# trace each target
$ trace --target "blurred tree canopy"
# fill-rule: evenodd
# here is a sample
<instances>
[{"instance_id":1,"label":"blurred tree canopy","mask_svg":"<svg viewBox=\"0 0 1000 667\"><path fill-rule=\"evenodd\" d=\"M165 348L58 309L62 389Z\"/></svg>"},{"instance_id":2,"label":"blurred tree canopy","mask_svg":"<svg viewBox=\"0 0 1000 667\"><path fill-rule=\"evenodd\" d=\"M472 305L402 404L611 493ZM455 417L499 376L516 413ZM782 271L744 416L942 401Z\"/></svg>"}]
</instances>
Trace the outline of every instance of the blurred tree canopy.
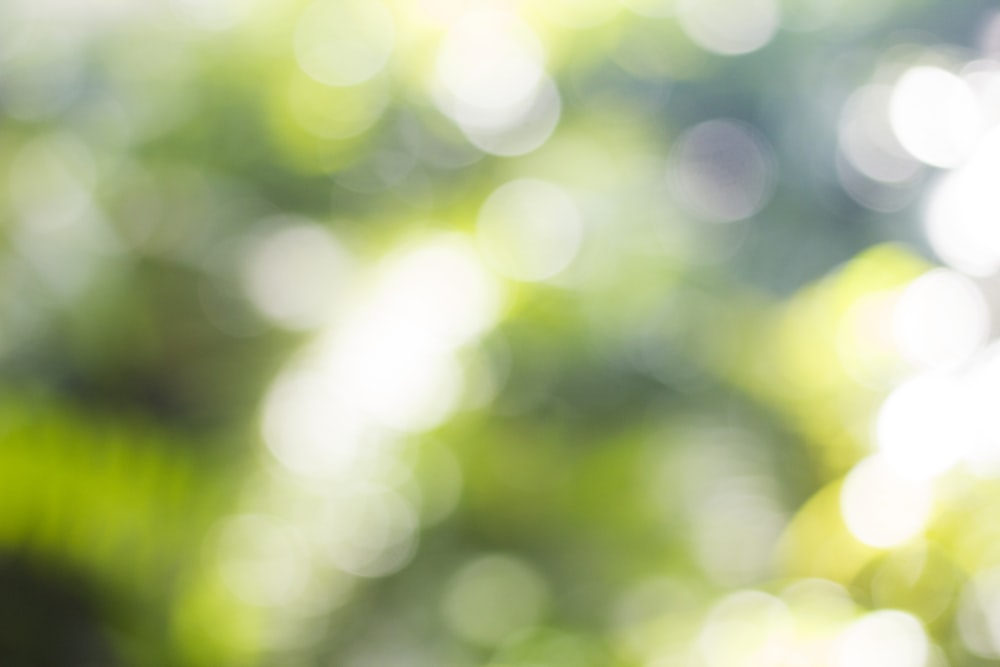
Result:
<instances>
[{"instance_id":1,"label":"blurred tree canopy","mask_svg":"<svg viewBox=\"0 0 1000 667\"><path fill-rule=\"evenodd\" d=\"M997 306L1000 302L1000 13L986 0L393 0L8 0L0 5L0 664L18 666L73 665L439 667L975 667L1000 660L1000 432Z\"/></svg>"}]
</instances>

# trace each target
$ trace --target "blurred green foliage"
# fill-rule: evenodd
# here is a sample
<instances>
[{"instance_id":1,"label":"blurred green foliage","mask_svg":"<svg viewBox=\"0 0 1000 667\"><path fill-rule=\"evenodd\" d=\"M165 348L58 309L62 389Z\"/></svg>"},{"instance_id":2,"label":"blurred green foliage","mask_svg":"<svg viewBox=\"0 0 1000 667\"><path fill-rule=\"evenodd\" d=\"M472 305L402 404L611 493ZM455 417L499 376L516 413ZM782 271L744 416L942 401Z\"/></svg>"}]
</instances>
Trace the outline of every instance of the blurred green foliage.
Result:
<instances>
[{"instance_id":1,"label":"blurred green foliage","mask_svg":"<svg viewBox=\"0 0 1000 667\"><path fill-rule=\"evenodd\" d=\"M177 0L138 5L119 0L13 0L0 6L0 517L0 665L274 665L559 667L976 666L1000 658L994 402L989 349L996 274L968 271L921 230L928 196L965 163L933 140L933 119L909 135L900 112L850 115L862 91L899 90L909 71L960 72L994 120L998 43L990 2L600 0L543 2ZM976 447L964 447L967 430L911 409L917 480L895 474L911 460L877 439L890 396L925 371L976 390ZM935 302L926 327L886 333L908 291L944 261L980 295L967 355L952 364L949 331L920 342L966 293Z\"/></svg>"}]
</instances>

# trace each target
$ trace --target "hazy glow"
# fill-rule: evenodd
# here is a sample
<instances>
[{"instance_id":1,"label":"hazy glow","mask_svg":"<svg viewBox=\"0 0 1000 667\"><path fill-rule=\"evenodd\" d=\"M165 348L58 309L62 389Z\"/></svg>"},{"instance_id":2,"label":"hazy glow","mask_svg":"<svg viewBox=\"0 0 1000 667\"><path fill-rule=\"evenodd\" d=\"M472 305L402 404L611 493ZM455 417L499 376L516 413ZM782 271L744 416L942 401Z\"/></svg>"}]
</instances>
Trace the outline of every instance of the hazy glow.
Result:
<instances>
[{"instance_id":1,"label":"hazy glow","mask_svg":"<svg viewBox=\"0 0 1000 667\"><path fill-rule=\"evenodd\" d=\"M49 136L39 138L29 143L18 152L9 171L9 190L10 202L22 222L37 233L64 234L82 217L91 205L92 198L90 191L94 178L93 158L84 145L67 137Z\"/></svg>"},{"instance_id":2,"label":"hazy glow","mask_svg":"<svg viewBox=\"0 0 1000 667\"><path fill-rule=\"evenodd\" d=\"M672 16L674 13L675 0L618 0L625 6L633 12L639 15L654 18L662 18Z\"/></svg>"},{"instance_id":3,"label":"hazy glow","mask_svg":"<svg viewBox=\"0 0 1000 667\"><path fill-rule=\"evenodd\" d=\"M588 28L605 23L614 18L620 10L620 5L613 0L534 0L533 7L542 13L551 22L570 28Z\"/></svg>"},{"instance_id":4,"label":"hazy glow","mask_svg":"<svg viewBox=\"0 0 1000 667\"><path fill-rule=\"evenodd\" d=\"M400 322L400 328L382 327L374 320L351 330L351 339L345 343L344 370L354 394L354 400L372 417L384 425L403 431L424 431L441 423L457 406L463 385L462 371L453 357L422 339L411 335Z\"/></svg>"},{"instance_id":5,"label":"hazy glow","mask_svg":"<svg viewBox=\"0 0 1000 667\"><path fill-rule=\"evenodd\" d=\"M437 58L434 97L439 108L456 123L474 145L489 153L508 156L530 152L546 141L557 125L561 114L561 99L557 89L544 70L544 49L532 30L512 13L497 6L472 9L455 22L442 42Z\"/></svg>"},{"instance_id":6,"label":"hazy glow","mask_svg":"<svg viewBox=\"0 0 1000 667\"><path fill-rule=\"evenodd\" d=\"M450 109L450 114L471 143L485 152L503 156L514 156L529 153L544 144L556 129L561 116L562 102L557 88L549 78L545 77L534 95L516 107L494 116L474 110L470 113L468 108L460 106Z\"/></svg>"},{"instance_id":7,"label":"hazy glow","mask_svg":"<svg viewBox=\"0 0 1000 667\"><path fill-rule=\"evenodd\" d=\"M968 430L971 441L969 446L964 449L964 455L973 473L983 476L1000 476L1000 422L997 418L997 398L1000 394L1000 344L994 343L975 359L969 371L964 378L968 400L968 414L971 420Z\"/></svg>"},{"instance_id":8,"label":"hazy glow","mask_svg":"<svg viewBox=\"0 0 1000 667\"><path fill-rule=\"evenodd\" d=\"M331 501L329 531L321 539L320 547L330 562L343 571L360 576L372 577L383 576L396 571L407 563L414 553L416 533L418 525L416 514L408 503L392 490L374 485L358 485L335 496Z\"/></svg>"},{"instance_id":9,"label":"hazy glow","mask_svg":"<svg viewBox=\"0 0 1000 667\"><path fill-rule=\"evenodd\" d=\"M899 475L879 456L872 456L858 463L845 479L841 492L840 502L843 518L850 532L862 543L879 548L889 548L903 544L922 533L931 513L933 501L932 490L927 482L908 479Z\"/></svg>"},{"instance_id":10,"label":"hazy glow","mask_svg":"<svg viewBox=\"0 0 1000 667\"><path fill-rule=\"evenodd\" d=\"M947 470L959 461L973 440L970 431L972 424L968 401L962 385L956 378L941 373L920 376L897 387L882 405L876 424L876 441L885 463L897 475L916 480L929 479Z\"/></svg>"},{"instance_id":11,"label":"hazy glow","mask_svg":"<svg viewBox=\"0 0 1000 667\"><path fill-rule=\"evenodd\" d=\"M419 19L437 26L446 26L452 23L467 8L467 3L463 0L417 0L410 9L415 9Z\"/></svg>"},{"instance_id":12,"label":"hazy glow","mask_svg":"<svg viewBox=\"0 0 1000 667\"><path fill-rule=\"evenodd\" d=\"M883 387L898 373L898 353L892 334L892 319L898 297L894 292L885 291L865 294L851 305L839 323L836 334L837 352L844 369L856 380L868 386Z\"/></svg>"},{"instance_id":13,"label":"hazy glow","mask_svg":"<svg viewBox=\"0 0 1000 667\"><path fill-rule=\"evenodd\" d=\"M317 372L300 371L281 376L269 392L264 407L262 430L265 443L278 461L291 471L305 476L327 476L347 468L357 455L364 432L364 423L358 410L349 399L340 394L345 390L327 376Z\"/></svg>"},{"instance_id":14,"label":"hazy glow","mask_svg":"<svg viewBox=\"0 0 1000 667\"><path fill-rule=\"evenodd\" d=\"M867 614L850 625L840 638L835 665L839 667L925 667L928 663L930 647L922 625L918 619L908 613L892 610L881 610Z\"/></svg>"},{"instance_id":15,"label":"hazy glow","mask_svg":"<svg viewBox=\"0 0 1000 667\"><path fill-rule=\"evenodd\" d=\"M975 96L967 84L955 75L937 67L919 66L907 71L896 85L892 95L889 114L891 125L902 146L916 158L930 165L941 167L954 167L961 163L975 146L983 129L982 117Z\"/></svg>"},{"instance_id":16,"label":"hazy glow","mask_svg":"<svg viewBox=\"0 0 1000 667\"><path fill-rule=\"evenodd\" d=\"M428 241L388 259L383 268L370 300L332 342L334 362L355 394L354 398L369 414L388 426L407 431L425 430L440 423L456 405L462 384L461 370L452 355L455 350L490 326L499 312L499 289L484 270L470 245L462 237L450 236Z\"/></svg>"},{"instance_id":17,"label":"hazy glow","mask_svg":"<svg viewBox=\"0 0 1000 667\"><path fill-rule=\"evenodd\" d=\"M384 266L381 280L375 292L378 307L395 312L400 324L406 323L410 335L456 348L487 330L495 322L500 304L498 286L485 270L474 248L463 236L446 235L430 239L389 258Z\"/></svg>"},{"instance_id":18,"label":"hazy glow","mask_svg":"<svg viewBox=\"0 0 1000 667\"><path fill-rule=\"evenodd\" d=\"M492 193L480 210L477 223L477 238L484 255L492 267L505 276L521 281L538 281L552 277L564 270L576 255L582 242L583 230L579 211L573 199L561 188L542 181L522 179L507 183Z\"/></svg>"},{"instance_id":19,"label":"hazy glow","mask_svg":"<svg viewBox=\"0 0 1000 667\"><path fill-rule=\"evenodd\" d=\"M752 52L766 45L774 36L780 24L780 8L775 0L677 0L677 16L682 28L691 39L704 49L724 55L738 55Z\"/></svg>"},{"instance_id":20,"label":"hazy glow","mask_svg":"<svg viewBox=\"0 0 1000 667\"><path fill-rule=\"evenodd\" d=\"M861 88L853 94L845 106L840 120L839 142L840 150L851 165L860 173L874 180L887 183L902 183L913 177L919 172L920 164L909 155L898 142L889 123L888 112L892 90L886 85L870 85Z\"/></svg>"},{"instance_id":21,"label":"hazy glow","mask_svg":"<svg viewBox=\"0 0 1000 667\"><path fill-rule=\"evenodd\" d=\"M1000 188L996 188L996 175L1000 169L1000 129L995 129L986 136L969 162L940 181L933 192L925 214L925 226L928 238L934 250L942 260L958 270L975 275L988 275L1000 267L1000 225L995 223L1000 217Z\"/></svg>"},{"instance_id":22,"label":"hazy glow","mask_svg":"<svg viewBox=\"0 0 1000 667\"><path fill-rule=\"evenodd\" d=\"M195 26L207 30L224 30L234 26L248 18L257 5L258 0L174 0L175 5ZM106 3L95 3L99 6Z\"/></svg>"},{"instance_id":23,"label":"hazy glow","mask_svg":"<svg viewBox=\"0 0 1000 667\"><path fill-rule=\"evenodd\" d=\"M792 629L792 618L786 605L776 597L757 591L741 591L730 595L718 603L709 614L698 641L700 651L708 667L752 667L756 665L773 664L784 651Z\"/></svg>"},{"instance_id":24,"label":"hazy glow","mask_svg":"<svg viewBox=\"0 0 1000 667\"><path fill-rule=\"evenodd\" d=\"M908 360L919 366L937 368L952 367L968 359L986 342L990 327L988 307L980 290L972 281L958 273L944 269L938 269L929 272L911 283L902 293L894 313L893 330L901 351Z\"/></svg>"},{"instance_id":25,"label":"hazy glow","mask_svg":"<svg viewBox=\"0 0 1000 667\"><path fill-rule=\"evenodd\" d=\"M457 405L463 383L462 371L453 352L489 328L499 314L499 289L480 263L470 243L457 236L444 236L401 251L387 260L369 292L355 297L358 302L288 370L273 385L264 407L262 430L269 451L288 469L300 475L328 476L350 467L369 436L373 423L405 431L421 431L439 424Z\"/></svg>"},{"instance_id":26,"label":"hazy glow","mask_svg":"<svg viewBox=\"0 0 1000 667\"><path fill-rule=\"evenodd\" d=\"M231 518L222 525L218 541L218 561L222 580L236 596L245 602L259 606L279 606L289 603L302 592L308 575L308 565L304 551L292 531L275 519L258 515L243 515Z\"/></svg>"},{"instance_id":27,"label":"hazy glow","mask_svg":"<svg viewBox=\"0 0 1000 667\"><path fill-rule=\"evenodd\" d=\"M693 214L705 220L717 222L730 222L750 217L762 209L771 196L775 169L771 151L765 140L752 128L740 122L722 119L704 122L686 131L678 140L668 160L668 181L677 200Z\"/></svg>"},{"instance_id":28,"label":"hazy glow","mask_svg":"<svg viewBox=\"0 0 1000 667\"><path fill-rule=\"evenodd\" d=\"M796 581L781 592L781 598L789 607L796 619L796 633L801 640L827 636L844 622L853 619L855 612L855 604L846 588L837 583L823 579L810 578Z\"/></svg>"},{"instance_id":29,"label":"hazy glow","mask_svg":"<svg viewBox=\"0 0 1000 667\"><path fill-rule=\"evenodd\" d=\"M966 586L960 600L958 612L958 630L965 645L975 654L990 659L1000 658L1000 570L994 569L977 574Z\"/></svg>"},{"instance_id":30,"label":"hazy glow","mask_svg":"<svg viewBox=\"0 0 1000 667\"><path fill-rule=\"evenodd\" d=\"M748 486L730 483L725 490L710 497L699 506L696 516L694 532L696 551L707 572L718 582L729 585L739 585L758 580L767 575L772 562L774 546L785 524L785 516L772 498ZM741 554L740 558L732 558L736 549Z\"/></svg>"},{"instance_id":31,"label":"hazy glow","mask_svg":"<svg viewBox=\"0 0 1000 667\"><path fill-rule=\"evenodd\" d=\"M352 270L350 256L326 228L305 222L282 228L259 241L251 250L246 259L244 280L247 292L256 307L276 323L289 329L308 330L328 324L331 318L347 302Z\"/></svg>"},{"instance_id":32,"label":"hazy glow","mask_svg":"<svg viewBox=\"0 0 1000 667\"><path fill-rule=\"evenodd\" d=\"M482 557L467 564L455 574L449 583L445 595L443 611L446 620L456 634L470 642L488 646L497 644L516 631L532 626L539 621L547 605L548 595L546 583L529 564L509 556L492 555Z\"/></svg>"},{"instance_id":33,"label":"hazy glow","mask_svg":"<svg viewBox=\"0 0 1000 667\"><path fill-rule=\"evenodd\" d=\"M514 108L532 96L543 77L544 49L535 34L511 12L495 7L481 7L469 11L455 22L443 41L438 54L436 73L445 90L461 102L484 113L495 113Z\"/></svg>"},{"instance_id":34,"label":"hazy glow","mask_svg":"<svg viewBox=\"0 0 1000 667\"><path fill-rule=\"evenodd\" d=\"M14 156L8 171L8 205L16 223L6 225L6 236L15 251L30 262L48 288L65 295L77 293L86 288L103 260L121 250L121 242L96 205L92 192L96 179L93 157L85 145L68 135L42 135L27 143Z\"/></svg>"},{"instance_id":35,"label":"hazy glow","mask_svg":"<svg viewBox=\"0 0 1000 667\"><path fill-rule=\"evenodd\" d=\"M318 81L331 86L352 86L371 79L386 66L394 46L394 30L392 16L379 0L316 0L306 8L299 20L295 31L294 44L296 59L302 70Z\"/></svg>"}]
</instances>

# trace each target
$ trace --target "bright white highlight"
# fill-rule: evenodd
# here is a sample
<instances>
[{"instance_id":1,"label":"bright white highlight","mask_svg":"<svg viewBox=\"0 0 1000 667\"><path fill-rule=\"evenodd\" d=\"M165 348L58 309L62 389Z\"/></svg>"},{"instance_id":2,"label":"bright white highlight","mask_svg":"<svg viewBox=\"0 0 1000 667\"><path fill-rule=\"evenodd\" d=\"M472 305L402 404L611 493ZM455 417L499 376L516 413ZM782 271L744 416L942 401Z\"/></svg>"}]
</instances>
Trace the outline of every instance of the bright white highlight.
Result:
<instances>
[{"instance_id":1,"label":"bright white highlight","mask_svg":"<svg viewBox=\"0 0 1000 667\"><path fill-rule=\"evenodd\" d=\"M945 177L937 186L928 204L924 223L928 238L935 251L944 262L963 272L974 275L988 275L1000 268L1000 226L996 222L1000 217L1000 189L996 185L996 174L1000 172L1000 129L995 129L984 138L973 157L963 166Z\"/></svg>"},{"instance_id":2,"label":"bright white highlight","mask_svg":"<svg viewBox=\"0 0 1000 667\"><path fill-rule=\"evenodd\" d=\"M466 378L455 354L494 325L499 313L501 295L498 284L481 263L473 245L461 235L440 235L400 249L380 263L366 288L353 290L350 307L288 366L271 387L263 406L261 429L267 449L282 469L270 471L263 501L286 503L299 532L320 558L313 562L336 572L365 577L385 576L406 565L416 550L419 522L414 500L425 502L429 520L438 518L455 504L461 483L460 472L444 453L436 462L446 483L424 499L410 499L400 489L414 490L407 476L408 467L396 458L400 432L419 432L436 426L455 410ZM283 565L284 551L272 556L268 551L263 562L276 561L276 573L285 578L256 592L251 583L256 571L249 565L228 566L235 586L262 604L280 604L298 584L284 583L290 566Z\"/></svg>"},{"instance_id":3,"label":"bright white highlight","mask_svg":"<svg viewBox=\"0 0 1000 667\"><path fill-rule=\"evenodd\" d=\"M367 81L384 69L393 51L395 35L392 16L380 0L317 0L305 9L298 22L294 37L295 56L301 69L314 79L330 86L351 86Z\"/></svg>"},{"instance_id":4,"label":"bright white highlight","mask_svg":"<svg viewBox=\"0 0 1000 667\"><path fill-rule=\"evenodd\" d=\"M841 636L837 649L835 667L925 667L928 663L930 647L921 622L909 613L893 610L881 610L867 614L850 625Z\"/></svg>"},{"instance_id":5,"label":"bright white highlight","mask_svg":"<svg viewBox=\"0 0 1000 667\"><path fill-rule=\"evenodd\" d=\"M994 343L975 359L969 371L964 378L969 402L968 413L971 423L967 430L973 438L971 444L964 452L964 457L973 473L983 476L1000 476L1000 421L996 419L997 407L997 398L1000 394L1000 344Z\"/></svg>"},{"instance_id":6,"label":"bright white highlight","mask_svg":"<svg viewBox=\"0 0 1000 667\"><path fill-rule=\"evenodd\" d=\"M329 476L349 468L377 425L403 431L422 431L437 425L455 409L463 383L462 371L453 353L492 325L499 312L499 291L483 267L470 244L457 236L439 238L401 252L385 261L370 292L325 335L274 384L265 403L262 426L265 440L274 457L288 469L301 475Z\"/></svg>"},{"instance_id":7,"label":"bright white highlight","mask_svg":"<svg viewBox=\"0 0 1000 667\"><path fill-rule=\"evenodd\" d=\"M888 397L881 408L876 423L876 442L887 466L900 476L916 480L930 479L946 471L958 462L974 440L973 425L964 386L954 377L942 374L927 374L908 381L896 388Z\"/></svg>"},{"instance_id":8,"label":"bright white highlight","mask_svg":"<svg viewBox=\"0 0 1000 667\"><path fill-rule=\"evenodd\" d=\"M896 85L890 103L890 121L896 136L904 148L916 158L930 165L941 167L956 167L974 149L983 129L983 119L975 96L967 84L955 75L937 67L919 66L908 70Z\"/></svg>"},{"instance_id":9,"label":"bright white highlight","mask_svg":"<svg viewBox=\"0 0 1000 667\"><path fill-rule=\"evenodd\" d=\"M462 103L487 112L511 108L531 96L543 78L544 51L541 43L529 27L511 13L497 8L479 8L468 12L456 22L443 41L437 60L437 77L448 92Z\"/></svg>"},{"instance_id":10,"label":"bright white highlight","mask_svg":"<svg viewBox=\"0 0 1000 667\"><path fill-rule=\"evenodd\" d=\"M888 548L901 545L922 534L931 513L934 498L928 482L908 479L899 475L879 456L872 456L862 461L848 474L842 487L840 501L842 515L849 530L861 543L878 548Z\"/></svg>"},{"instance_id":11,"label":"bright white highlight","mask_svg":"<svg viewBox=\"0 0 1000 667\"><path fill-rule=\"evenodd\" d=\"M456 21L443 40L437 56L434 97L438 107L456 123L474 145L487 152L507 156L527 153L544 143L555 129L561 114L561 100L557 89L544 70L545 53L541 43L533 31L514 14L499 7L480 7L467 12Z\"/></svg>"},{"instance_id":12,"label":"bright white highlight","mask_svg":"<svg viewBox=\"0 0 1000 667\"><path fill-rule=\"evenodd\" d=\"M580 213L573 199L561 188L542 181L521 179L503 185L491 194L480 210L477 225L477 237L483 253L493 268L507 277L524 281L539 281L553 277L565 269L576 255L582 242L583 232Z\"/></svg>"},{"instance_id":13,"label":"bright white highlight","mask_svg":"<svg viewBox=\"0 0 1000 667\"><path fill-rule=\"evenodd\" d=\"M706 50L725 55L740 55L755 51L766 45L774 36L780 24L780 8L775 0L679 0L677 4L677 17L683 30L693 41Z\"/></svg>"},{"instance_id":14,"label":"bright white highlight","mask_svg":"<svg viewBox=\"0 0 1000 667\"><path fill-rule=\"evenodd\" d=\"M845 105L841 118L839 132L839 147L846 159L858 172L876 181L887 183L904 183L919 173L920 165L898 142L889 122L888 112L892 91L887 85L869 85L857 90Z\"/></svg>"},{"instance_id":15,"label":"bright white highlight","mask_svg":"<svg viewBox=\"0 0 1000 667\"><path fill-rule=\"evenodd\" d=\"M990 326L988 306L979 288L965 276L946 269L935 269L914 280L903 292L895 309L893 320L893 333L901 351L907 359L918 366L932 368L947 368L955 366L970 358L986 341Z\"/></svg>"},{"instance_id":16,"label":"bright white highlight","mask_svg":"<svg viewBox=\"0 0 1000 667\"><path fill-rule=\"evenodd\" d=\"M364 411L383 424L404 431L423 431L440 423L456 405L462 383L461 372L452 352L483 331L495 320L499 305L499 294L470 247L458 237L447 237L420 246L389 259L383 267L371 299L334 338L324 343L333 370L351 390L353 398Z\"/></svg>"},{"instance_id":17,"label":"bright white highlight","mask_svg":"<svg viewBox=\"0 0 1000 667\"><path fill-rule=\"evenodd\" d=\"M509 115L487 117L479 113L469 113L460 106L452 109L451 115L471 143L481 150L495 155L508 156L522 155L531 152L545 143L557 127L561 114L562 104L560 94L552 81L546 76L535 95L509 111Z\"/></svg>"},{"instance_id":18,"label":"bright white highlight","mask_svg":"<svg viewBox=\"0 0 1000 667\"><path fill-rule=\"evenodd\" d=\"M282 375L272 387L265 403L262 425L264 440L274 457L290 471L306 476L330 476L346 469L355 461L365 430L365 425L359 410L329 376L321 373L300 370Z\"/></svg>"}]
</instances>

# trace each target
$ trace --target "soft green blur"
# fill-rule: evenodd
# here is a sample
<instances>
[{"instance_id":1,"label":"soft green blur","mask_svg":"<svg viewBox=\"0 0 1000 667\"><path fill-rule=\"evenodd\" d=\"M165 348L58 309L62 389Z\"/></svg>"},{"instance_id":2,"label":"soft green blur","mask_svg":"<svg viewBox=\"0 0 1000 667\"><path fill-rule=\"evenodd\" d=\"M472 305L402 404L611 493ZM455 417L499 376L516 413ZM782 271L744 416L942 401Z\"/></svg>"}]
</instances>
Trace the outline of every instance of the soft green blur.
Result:
<instances>
[{"instance_id":1,"label":"soft green blur","mask_svg":"<svg viewBox=\"0 0 1000 667\"><path fill-rule=\"evenodd\" d=\"M0 666L562 667L976 667L1000 660L1000 201L1000 15L987 0L4 0L0 8Z\"/></svg>"}]
</instances>

